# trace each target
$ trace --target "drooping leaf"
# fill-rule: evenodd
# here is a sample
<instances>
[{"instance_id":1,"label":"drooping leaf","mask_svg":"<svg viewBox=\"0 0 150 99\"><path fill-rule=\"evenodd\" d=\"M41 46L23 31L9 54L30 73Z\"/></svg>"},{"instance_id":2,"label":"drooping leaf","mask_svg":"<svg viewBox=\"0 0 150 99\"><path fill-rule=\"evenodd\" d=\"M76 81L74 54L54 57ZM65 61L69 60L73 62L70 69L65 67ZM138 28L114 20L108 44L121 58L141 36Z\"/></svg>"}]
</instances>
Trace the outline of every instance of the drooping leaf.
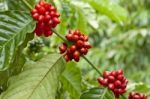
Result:
<instances>
[{"instance_id":1,"label":"drooping leaf","mask_svg":"<svg viewBox=\"0 0 150 99\"><path fill-rule=\"evenodd\" d=\"M7 69L14 59L13 60L15 52L17 51L17 47L23 43L27 33L32 33L34 29L35 25L35 23L31 17L30 17L29 13L22 13L19 11L7 11L3 12L0 12L0 71L2 71L6 69Z\"/></svg>"},{"instance_id":2,"label":"drooping leaf","mask_svg":"<svg viewBox=\"0 0 150 99\"><path fill-rule=\"evenodd\" d=\"M150 93L150 85L145 84L141 82L139 83L133 83L129 84L128 90L131 91L135 91L145 93Z\"/></svg>"},{"instance_id":3,"label":"drooping leaf","mask_svg":"<svg viewBox=\"0 0 150 99\"><path fill-rule=\"evenodd\" d=\"M63 60L62 56L61 56L57 54L51 54L49 55L37 62L32 63L30 62L25 65L23 69L22 73L19 74L19 75L12 77L9 81L8 85L8 89L1 95L1 99L55 99L55 96L58 85L59 79L59 77L63 71L65 66L64 64L64 60Z\"/></svg>"},{"instance_id":4,"label":"drooping leaf","mask_svg":"<svg viewBox=\"0 0 150 99\"><path fill-rule=\"evenodd\" d=\"M29 11L30 13L30 8L22 1L26 1L31 7L35 7L34 6L36 2L36 0L6 0L7 5L9 10L13 10L24 11Z\"/></svg>"},{"instance_id":5,"label":"drooping leaf","mask_svg":"<svg viewBox=\"0 0 150 99\"><path fill-rule=\"evenodd\" d=\"M87 24L91 26L92 28L97 29L98 29L99 25L97 20L96 17L96 13L94 12L96 12L91 6L89 3L86 3L82 1L74 0L76 1L72 1L71 4L74 5L78 13L78 17L79 15L78 20L78 24L77 25L82 28L80 29L85 31L82 32L88 32L87 28Z\"/></svg>"},{"instance_id":6,"label":"drooping leaf","mask_svg":"<svg viewBox=\"0 0 150 99\"><path fill-rule=\"evenodd\" d=\"M97 10L98 12L106 15L113 20L120 23L121 24L123 24L123 20L124 22L127 18L128 14L126 10L124 8L117 4L110 2L109 2L106 0L107 1L101 0L85 0L83 1L88 1L91 5L91 6Z\"/></svg>"},{"instance_id":7,"label":"drooping leaf","mask_svg":"<svg viewBox=\"0 0 150 99\"><path fill-rule=\"evenodd\" d=\"M7 6L5 1L0 1L0 11L4 11L7 10Z\"/></svg>"},{"instance_id":8,"label":"drooping leaf","mask_svg":"<svg viewBox=\"0 0 150 99\"><path fill-rule=\"evenodd\" d=\"M73 99L79 99L79 98L81 94L81 73L79 68L75 66L77 65L76 64L72 62L71 62L67 64L66 69L63 73L61 77L61 81L64 89L67 90L72 98Z\"/></svg>"},{"instance_id":9,"label":"drooping leaf","mask_svg":"<svg viewBox=\"0 0 150 99\"><path fill-rule=\"evenodd\" d=\"M26 37L23 43L18 47L16 52L15 53L13 57L14 57L12 61L13 61L11 65L10 63L10 68L7 70L0 72L0 79L1 77L0 82L0 87L3 89L1 90L5 90L7 87L7 83L6 83L9 77L13 75L15 75L21 72L23 66L26 60L24 55L23 54L22 50L23 52L23 50L26 46L29 40L33 39L34 35L35 34L29 33L26 35Z\"/></svg>"},{"instance_id":10,"label":"drooping leaf","mask_svg":"<svg viewBox=\"0 0 150 99\"><path fill-rule=\"evenodd\" d=\"M103 88L93 88L91 89L90 89L82 94L80 98L81 99L113 99L113 95L109 92L108 93L107 89Z\"/></svg>"},{"instance_id":11,"label":"drooping leaf","mask_svg":"<svg viewBox=\"0 0 150 99\"><path fill-rule=\"evenodd\" d=\"M77 19L77 28L80 29L81 32L86 33L87 33L87 21L81 9L77 9L78 16Z\"/></svg>"}]
</instances>

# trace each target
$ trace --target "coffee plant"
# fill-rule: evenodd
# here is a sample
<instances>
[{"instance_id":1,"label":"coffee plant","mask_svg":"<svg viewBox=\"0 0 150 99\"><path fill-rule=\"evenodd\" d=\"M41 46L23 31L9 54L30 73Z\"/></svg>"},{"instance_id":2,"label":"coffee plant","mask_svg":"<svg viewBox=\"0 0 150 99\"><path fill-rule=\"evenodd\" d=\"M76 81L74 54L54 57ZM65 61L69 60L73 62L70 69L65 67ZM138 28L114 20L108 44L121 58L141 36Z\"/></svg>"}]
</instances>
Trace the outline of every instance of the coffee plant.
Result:
<instances>
[{"instance_id":1,"label":"coffee plant","mask_svg":"<svg viewBox=\"0 0 150 99\"><path fill-rule=\"evenodd\" d=\"M0 99L150 99L150 48L150 2L147 0L0 0Z\"/></svg>"}]
</instances>

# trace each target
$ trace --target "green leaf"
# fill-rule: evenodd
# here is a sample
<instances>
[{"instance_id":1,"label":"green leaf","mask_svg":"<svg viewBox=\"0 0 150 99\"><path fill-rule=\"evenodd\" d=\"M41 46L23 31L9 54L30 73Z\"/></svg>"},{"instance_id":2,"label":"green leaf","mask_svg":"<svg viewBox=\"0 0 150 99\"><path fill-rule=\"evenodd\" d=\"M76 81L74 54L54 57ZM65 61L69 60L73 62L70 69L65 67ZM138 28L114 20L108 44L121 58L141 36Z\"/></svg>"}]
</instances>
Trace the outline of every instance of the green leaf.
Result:
<instances>
[{"instance_id":1,"label":"green leaf","mask_svg":"<svg viewBox=\"0 0 150 99\"><path fill-rule=\"evenodd\" d=\"M28 42L34 38L34 34L33 33L30 33L26 34L26 37L23 43L18 47L13 59L14 59L11 65L10 64L10 69L9 72L10 70L9 74L11 75L14 75L20 73L22 68L26 61L25 57L22 51L22 49L23 51L26 46L27 46Z\"/></svg>"},{"instance_id":2,"label":"green leaf","mask_svg":"<svg viewBox=\"0 0 150 99\"><path fill-rule=\"evenodd\" d=\"M81 99L100 99L101 95L101 94L103 91L103 89L96 88L92 88L94 89L91 89L84 93L82 95L80 98Z\"/></svg>"},{"instance_id":3,"label":"green leaf","mask_svg":"<svg viewBox=\"0 0 150 99\"><path fill-rule=\"evenodd\" d=\"M71 1L71 3L77 11L78 15L77 21L78 23L77 24L78 28L82 28L79 30L81 30L86 33L88 33L86 32L90 33L88 29L87 31L88 24L89 25L94 29L98 29L99 25L98 26L98 22L96 18L96 12L95 14L96 11L92 8L90 4L86 3L85 2L76 0L77 1Z\"/></svg>"},{"instance_id":4,"label":"green leaf","mask_svg":"<svg viewBox=\"0 0 150 99\"><path fill-rule=\"evenodd\" d=\"M113 96L109 91L108 92L106 88L93 88L91 89L90 89L82 94L80 98L81 99L111 99Z\"/></svg>"},{"instance_id":5,"label":"green leaf","mask_svg":"<svg viewBox=\"0 0 150 99\"><path fill-rule=\"evenodd\" d=\"M12 59L14 59L12 63L11 65L10 63L10 67L9 70L7 70L0 72L0 76L1 80L0 81L0 85L3 90L5 90L7 86L7 83L6 83L9 77L13 75L15 75L21 72L23 66L26 60L24 55L23 55L22 51L26 46L29 40L33 39L34 35L35 34L29 33L26 35L26 37L23 43L24 44L22 44L18 47L16 52L15 53L13 57L15 57Z\"/></svg>"},{"instance_id":6,"label":"green leaf","mask_svg":"<svg viewBox=\"0 0 150 99\"><path fill-rule=\"evenodd\" d=\"M124 24L122 22L126 20L128 15L127 10L124 9L124 8L117 4L110 2L102 0L85 0L83 1L88 1L94 9L96 9L98 12L106 15L113 20L120 23L120 24Z\"/></svg>"},{"instance_id":7,"label":"green leaf","mask_svg":"<svg viewBox=\"0 0 150 99\"><path fill-rule=\"evenodd\" d=\"M5 11L7 9L7 5L5 1L3 0L4 1L0 1L0 11Z\"/></svg>"},{"instance_id":8,"label":"green leaf","mask_svg":"<svg viewBox=\"0 0 150 99\"><path fill-rule=\"evenodd\" d=\"M24 11L30 11L30 9L23 1L23 0L6 0L7 5L9 10L13 10ZM36 0L24 0L25 1L30 5L32 6L30 7L34 7L35 3L36 5Z\"/></svg>"},{"instance_id":9,"label":"green leaf","mask_svg":"<svg viewBox=\"0 0 150 99\"><path fill-rule=\"evenodd\" d=\"M25 65L23 69L22 73L21 73L17 76L12 77L9 81L8 84L8 89L1 95L1 99L55 99L55 95L57 90L59 79L60 76L63 71L65 66L64 62L63 57L58 54L51 54L49 55L37 62L32 63L30 62Z\"/></svg>"},{"instance_id":10,"label":"green leaf","mask_svg":"<svg viewBox=\"0 0 150 99\"><path fill-rule=\"evenodd\" d=\"M149 86L145 84L138 84L135 86L135 90L138 91L146 93L149 92L150 94L150 86Z\"/></svg>"},{"instance_id":11,"label":"green leaf","mask_svg":"<svg viewBox=\"0 0 150 99\"><path fill-rule=\"evenodd\" d=\"M34 29L35 25L35 23L31 17L30 17L29 13L25 13L25 12L23 13L19 11L6 11L4 12L0 12L0 71L6 70L12 62L14 59L14 55L17 51L17 47L23 43L25 39L27 33L32 33Z\"/></svg>"},{"instance_id":12,"label":"green leaf","mask_svg":"<svg viewBox=\"0 0 150 99\"><path fill-rule=\"evenodd\" d=\"M81 32L86 33L87 33L87 22L86 18L83 13L81 9L77 9L78 16L77 19L77 27Z\"/></svg>"},{"instance_id":13,"label":"green leaf","mask_svg":"<svg viewBox=\"0 0 150 99\"><path fill-rule=\"evenodd\" d=\"M79 99L79 98L81 94L81 73L79 68L75 66L77 65L76 64L72 62L71 62L67 64L66 69L63 73L61 77L61 81L64 89L68 91L69 92L71 97L74 99Z\"/></svg>"}]
</instances>

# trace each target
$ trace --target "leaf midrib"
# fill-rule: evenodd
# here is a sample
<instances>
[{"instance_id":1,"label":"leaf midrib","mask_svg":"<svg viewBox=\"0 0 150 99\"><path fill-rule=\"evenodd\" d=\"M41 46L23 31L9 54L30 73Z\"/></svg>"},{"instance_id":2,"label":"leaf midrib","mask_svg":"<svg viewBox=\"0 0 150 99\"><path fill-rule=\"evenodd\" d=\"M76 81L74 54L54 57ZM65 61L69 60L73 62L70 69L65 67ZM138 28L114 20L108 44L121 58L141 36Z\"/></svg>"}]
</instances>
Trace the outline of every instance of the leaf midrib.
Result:
<instances>
[{"instance_id":1,"label":"leaf midrib","mask_svg":"<svg viewBox=\"0 0 150 99\"><path fill-rule=\"evenodd\" d=\"M6 40L6 44L5 42L1 47L0 45L0 51L3 47L4 49L4 45L5 46L18 35L19 35L22 30L28 26L28 23L29 25L32 21L31 19L24 27L20 29L21 30L14 35L12 36L14 37L10 38L7 42Z\"/></svg>"},{"instance_id":2,"label":"leaf midrib","mask_svg":"<svg viewBox=\"0 0 150 99\"><path fill-rule=\"evenodd\" d=\"M49 69L45 74L44 76L35 87L34 89L33 87L33 90L27 99L30 99L38 87L47 76L52 69L54 66L55 68L55 64L56 65L58 61L61 61L59 60L63 57L61 55L57 60Z\"/></svg>"},{"instance_id":3,"label":"leaf midrib","mask_svg":"<svg viewBox=\"0 0 150 99\"><path fill-rule=\"evenodd\" d=\"M75 89L78 94L79 94L78 91L79 91L76 87L75 88L71 82L73 82L68 79L67 79L68 78L63 75L63 78L66 79L67 82L69 82L69 83L72 87L73 88Z\"/></svg>"}]
</instances>

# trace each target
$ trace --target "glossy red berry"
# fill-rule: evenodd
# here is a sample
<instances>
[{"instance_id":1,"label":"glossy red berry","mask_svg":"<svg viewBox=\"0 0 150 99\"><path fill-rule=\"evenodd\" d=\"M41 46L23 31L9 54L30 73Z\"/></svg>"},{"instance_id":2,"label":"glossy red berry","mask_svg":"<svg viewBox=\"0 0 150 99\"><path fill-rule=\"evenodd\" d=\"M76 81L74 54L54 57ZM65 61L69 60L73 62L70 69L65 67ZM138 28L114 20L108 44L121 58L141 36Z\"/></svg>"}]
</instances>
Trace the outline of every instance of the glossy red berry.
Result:
<instances>
[{"instance_id":1,"label":"glossy red berry","mask_svg":"<svg viewBox=\"0 0 150 99\"><path fill-rule=\"evenodd\" d=\"M103 76L105 78L109 78L107 77L111 74L110 73L109 71L104 71Z\"/></svg>"},{"instance_id":2,"label":"glossy red berry","mask_svg":"<svg viewBox=\"0 0 150 99\"><path fill-rule=\"evenodd\" d=\"M129 95L128 99L147 99L147 95L146 97L143 93L134 92L131 92Z\"/></svg>"},{"instance_id":3,"label":"glossy red berry","mask_svg":"<svg viewBox=\"0 0 150 99\"><path fill-rule=\"evenodd\" d=\"M36 4L35 9L39 10L41 7L41 5L40 4Z\"/></svg>"},{"instance_id":4,"label":"glossy red berry","mask_svg":"<svg viewBox=\"0 0 150 99\"><path fill-rule=\"evenodd\" d=\"M117 73L122 75L123 74L123 70L121 69L117 71Z\"/></svg>"},{"instance_id":5,"label":"glossy red berry","mask_svg":"<svg viewBox=\"0 0 150 99\"><path fill-rule=\"evenodd\" d=\"M32 15L39 12L38 11L37 9L32 9L31 14L32 12Z\"/></svg>"},{"instance_id":6,"label":"glossy red berry","mask_svg":"<svg viewBox=\"0 0 150 99\"><path fill-rule=\"evenodd\" d=\"M44 20L44 16L42 15L40 15L38 19L39 22L43 22Z\"/></svg>"},{"instance_id":7,"label":"glossy red berry","mask_svg":"<svg viewBox=\"0 0 150 99\"><path fill-rule=\"evenodd\" d=\"M37 20L39 19L39 14L38 13L34 13L33 16L34 19Z\"/></svg>"},{"instance_id":8,"label":"glossy red berry","mask_svg":"<svg viewBox=\"0 0 150 99\"><path fill-rule=\"evenodd\" d=\"M73 56L74 60L78 62L80 58L80 52L79 51L75 51L73 54Z\"/></svg>"},{"instance_id":9,"label":"glossy red berry","mask_svg":"<svg viewBox=\"0 0 150 99\"><path fill-rule=\"evenodd\" d=\"M66 52L67 48L67 44L65 43L64 43L60 45L59 48L61 54L65 52Z\"/></svg>"},{"instance_id":10,"label":"glossy red berry","mask_svg":"<svg viewBox=\"0 0 150 99\"><path fill-rule=\"evenodd\" d=\"M67 55L64 56L64 57L67 62L70 61L70 57Z\"/></svg>"},{"instance_id":11,"label":"glossy red berry","mask_svg":"<svg viewBox=\"0 0 150 99\"><path fill-rule=\"evenodd\" d=\"M108 88L111 90L114 90L115 87L113 83L109 83L111 84L108 84Z\"/></svg>"},{"instance_id":12,"label":"glossy red berry","mask_svg":"<svg viewBox=\"0 0 150 99\"><path fill-rule=\"evenodd\" d=\"M65 36L67 40L72 41L72 34L69 34Z\"/></svg>"},{"instance_id":13,"label":"glossy red berry","mask_svg":"<svg viewBox=\"0 0 150 99\"><path fill-rule=\"evenodd\" d=\"M76 44L79 48L83 47L84 43L82 40L78 40Z\"/></svg>"},{"instance_id":14,"label":"glossy red berry","mask_svg":"<svg viewBox=\"0 0 150 99\"><path fill-rule=\"evenodd\" d=\"M51 16L47 14L46 16L45 14L44 21L46 22L50 20L51 18Z\"/></svg>"},{"instance_id":15,"label":"glossy red berry","mask_svg":"<svg viewBox=\"0 0 150 99\"><path fill-rule=\"evenodd\" d=\"M46 10L45 8L41 6L38 10L39 13L41 14L45 14Z\"/></svg>"},{"instance_id":16,"label":"glossy red berry","mask_svg":"<svg viewBox=\"0 0 150 99\"><path fill-rule=\"evenodd\" d=\"M100 77L96 80L102 85L103 85L103 82L104 78Z\"/></svg>"},{"instance_id":17,"label":"glossy red berry","mask_svg":"<svg viewBox=\"0 0 150 99\"><path fill-rule=\"evenodd\" d=\"M122 83L120 82L122 81L116 80L114 83L114 84L116 88L120 88Z\"/></svg>"},{"instance_id":18,"label":"glossy red berry","mask_svg":"<svg viewBox=\"0 0 150 99\"><path fill-rule=\"evenodd\" d=\"M44 31L44 36L47 37L52 35L53 34L52 31L46 31L45 33Z\"/></svg>"},{"instance_id":19,"label":"glossy red berry","mask_svg":"<svg viewBox=\"0 0 150 99\"><path fill-rule=\"evenodd\" d=\"M72 37L72 41L76 42L79 38L79 36L77 35L73 35Z\"/></svg>"},{"instance_id":20,"label":"glossy red berry","mask_svg":"<svg viewBox=\"0 0 150 99\"><path fill-rule=\"evenodd\" d=\"M88 43L90 42L84 42L84 47L90 49L92 46Z\"/></svg>"},{"instance_id":21,"label":"glossy red berry","mask_svg":"<svg viewBox=\"0 0 150 99\"><path fill-rule=\"evenodd\" d=\"M77 48L75 47L77 46L73 45L70 47L71 52L75 52Z\"/></svg>"},{"instance_id":22,"label":"glossy red berry","mask_svg":"<svg viewBox=\"0 0 150 99\"><path fill-rule=\"evenodd\" d=\"M123 80L124 76L123 78L123 75L118 75L117 78L119 80Z\"/></svg>"},{"instance_id":23,"label":"glossy red berry","mask_svg":"<svg viewBox=\"0 0 150 99\"><path fill-rule=\"evenodd\" d=\"M53 21L55 24L59 24L60 22L60 21L56 16L55 18L54 16Z\"/></svg>"},{"instance_id":24,"label":"glossy red berry","mask_svg":"<svg viewBox=\"0 0 150 99\"><path fill-rule=\"evenodd\" d=\"M87 49L83 47L83 48L80 49L80 53L81 53L85 55L87 54L88 50Z\"/></svg>"},{"instance_id":25,"label":"glossy red berry","mask_svg":"<svg viewBox=\"0 0 150 99\"><path fill-rule=\"evenodd\" d=\"M110 75L109 77L108 75L108 79L110 83L113 83L115 81L115 77Z\"/></svg>"}]
</instances>

